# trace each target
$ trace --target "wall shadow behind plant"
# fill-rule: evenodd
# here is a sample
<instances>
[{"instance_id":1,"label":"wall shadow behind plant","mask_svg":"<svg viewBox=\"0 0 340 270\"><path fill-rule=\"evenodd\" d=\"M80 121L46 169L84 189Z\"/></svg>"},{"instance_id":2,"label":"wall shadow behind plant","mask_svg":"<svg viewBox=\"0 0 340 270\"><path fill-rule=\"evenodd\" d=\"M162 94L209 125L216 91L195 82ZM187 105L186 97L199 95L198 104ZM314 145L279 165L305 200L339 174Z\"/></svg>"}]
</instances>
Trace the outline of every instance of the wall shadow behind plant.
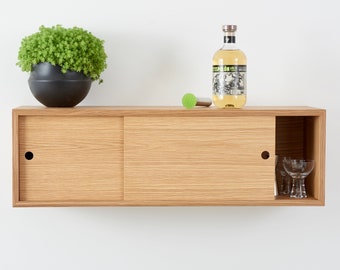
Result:
<instances>
[{"instance_id":1,"label":"wall shadow behind plant","mask_svg":"<svg viewBox=\"0 0 340 270\"><path fill-rule=\"evenodd\" d=\"M178 83L183 77L184 72L181 58L175 44L171 44L170 40L157 39L156 37L132 35L126 35L113 36L107 39L105 45L108 56L107 65L109 66L102 76L105 82L98 91L92 91L85 102L108 105L132 106L145 105L169 105L177 100L173 89L178 90Z\"/></svg>"}]
</instances>

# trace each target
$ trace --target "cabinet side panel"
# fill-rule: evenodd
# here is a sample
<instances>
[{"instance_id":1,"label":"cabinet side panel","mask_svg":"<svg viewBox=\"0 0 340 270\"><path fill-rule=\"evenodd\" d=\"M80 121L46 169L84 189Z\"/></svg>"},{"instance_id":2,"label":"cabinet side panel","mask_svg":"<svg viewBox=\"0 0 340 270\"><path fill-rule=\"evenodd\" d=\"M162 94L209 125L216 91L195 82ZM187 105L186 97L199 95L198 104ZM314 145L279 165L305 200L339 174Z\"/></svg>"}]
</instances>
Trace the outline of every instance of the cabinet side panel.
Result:
<instances>
[{"instance_id":1,"label":"cabinet side panel","mask_svg":"<svg viewBox=\"0 0 340 270\"><path fill-rule=\"evenodd\" d=\"M306 128L305 130L306 158L315 160L315 165L313 170L311 174L307 177L306 182L306 187L310 194L315 198L323 202L324 204L325 196L324 194L325 190L325 119L324 115L316 117L307 117L305 122Z\"/></svg>"},{"instance_id":2,"label":"cabinet side panel","mask_svg":"<svg viewBox=\"0 0 340 270\"><path fill-rule=\"evenodd\" d=\"M159 201L190 200L194 201L223 200L270 200L274 199L275 127L275 117L133 117L125 117L125 200L152 200ZM269 159L264 159L260 156L263 151L268 151L270 155Z\"/></svg>"},{"instance_id":3,"label":"cabinet side panel","mask_svg":"<svg viewBox=\"0 0 340 270\"><path fill-rule=\"evenodd\" d=\"M19 129L20 197L20 201L39 201L43 202L54 201L81 201L121 200L123 196L123 118L115 117L65 116L27 116L20 118Z\"/></svg>"},{"instance_id":4,"label":"cabinet side panel","mask_svg":"<svg viewBox=\"0 0 340 270\"><path fill-rule=\"evenodd\" d=\"M19 137L18 131L19 127L18 129L19 116L14 109L12 112L12 163L13 169L12 167L13 173L12 171L13 177L13 185L12 198L12 202L14 206L18 203L19 199L19 140L18 135Z\"/></svg>"}]
</instances>

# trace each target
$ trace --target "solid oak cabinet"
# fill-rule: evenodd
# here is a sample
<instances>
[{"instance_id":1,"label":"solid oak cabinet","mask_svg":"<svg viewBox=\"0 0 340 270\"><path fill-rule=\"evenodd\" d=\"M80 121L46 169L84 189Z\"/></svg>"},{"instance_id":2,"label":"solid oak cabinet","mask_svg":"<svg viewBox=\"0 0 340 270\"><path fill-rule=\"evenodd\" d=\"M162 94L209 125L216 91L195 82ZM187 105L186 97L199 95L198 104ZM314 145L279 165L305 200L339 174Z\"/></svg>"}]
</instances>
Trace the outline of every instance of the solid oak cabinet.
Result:
<instances>
[{"instance_id":1,"label":"solid oak cabinet","mask_svg":"<svg viewBox=\"0 0 340 270\"><path fill-rule=\"evenodd\" d=\"M325 205L325 132L326 110L308 107L247 107L240 109L195 108L190 110L179 107L84 107L66 108L21 107L13 109L13 206L64 206L187 205ZM297 199L275 195L275 155L315 159L315 168L306 181L308 199Z\"/></svg>"}]
</instances>

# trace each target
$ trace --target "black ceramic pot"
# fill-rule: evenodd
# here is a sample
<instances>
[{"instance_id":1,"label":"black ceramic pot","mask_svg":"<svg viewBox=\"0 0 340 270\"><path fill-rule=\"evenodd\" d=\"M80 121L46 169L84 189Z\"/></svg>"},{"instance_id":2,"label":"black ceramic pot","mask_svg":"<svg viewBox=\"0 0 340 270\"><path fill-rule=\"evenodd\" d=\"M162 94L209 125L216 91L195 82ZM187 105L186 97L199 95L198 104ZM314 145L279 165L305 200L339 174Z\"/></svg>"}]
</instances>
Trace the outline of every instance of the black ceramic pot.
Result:
<instances>
[{"instance_id":1,"label":"black ceramic pot","mask_svg":"<svg viewBox=\"0 0 340 270\"><path fill-rule=\"evenodd\" d=\"M86 76L82 73L72 71L68 71L64 74L59 66L54 66L49 63L39 63L33 67L32 71L28 80L29 86L33 95L39 102L48 107L74 107L86 97L91 87L92 79Z\"/></svg>"}]
</instances>

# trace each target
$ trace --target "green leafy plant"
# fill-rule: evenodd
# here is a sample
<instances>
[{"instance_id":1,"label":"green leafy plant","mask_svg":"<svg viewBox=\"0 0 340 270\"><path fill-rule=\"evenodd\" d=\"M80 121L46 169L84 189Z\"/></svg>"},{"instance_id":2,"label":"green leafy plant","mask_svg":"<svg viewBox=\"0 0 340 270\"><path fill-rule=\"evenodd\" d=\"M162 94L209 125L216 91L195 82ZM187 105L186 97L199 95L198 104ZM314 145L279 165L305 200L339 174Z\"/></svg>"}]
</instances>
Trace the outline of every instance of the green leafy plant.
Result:
<instances>
[{"instance_id":1,"label":"green leafy plant","mask_svg":"<svg viewBox=\"0 0 340 270\"><path fill-rule=\"evenodd\" d=\"M107 58L104 47L104 41L99 39L89 32L79 27L65 28L60 25L49 27L42 26L41 25L38 32L33 34L22 39L18 54L18 60L17 64L23 71L30 72L35 64L46 62L60 66L63 73L66 73L67 70L80 72L89 77L94 81L98 79L100 84L103 81L100 76L107 66L106 60Z\"/></svg>"}]
</instances>

